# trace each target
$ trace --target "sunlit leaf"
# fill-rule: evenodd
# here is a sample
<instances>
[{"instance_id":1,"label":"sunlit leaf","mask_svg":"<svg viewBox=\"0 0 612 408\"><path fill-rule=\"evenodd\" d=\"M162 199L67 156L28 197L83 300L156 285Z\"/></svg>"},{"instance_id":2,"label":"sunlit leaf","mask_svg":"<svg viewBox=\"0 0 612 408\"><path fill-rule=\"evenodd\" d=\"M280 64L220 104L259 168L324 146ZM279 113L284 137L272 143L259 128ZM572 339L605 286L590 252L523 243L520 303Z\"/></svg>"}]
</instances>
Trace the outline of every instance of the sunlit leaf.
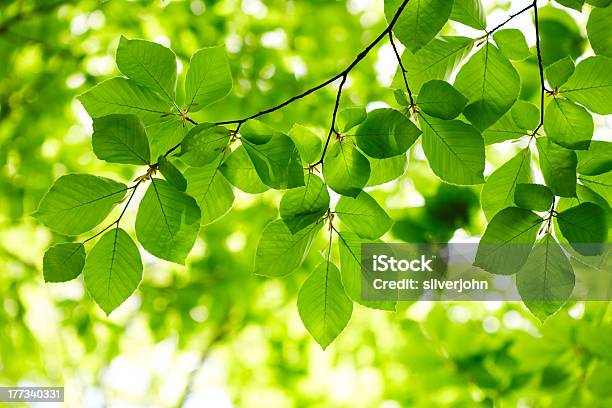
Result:
<instances>
[{"instance_id":1,"label":"sunlit leaf","mask_svg":"<svg viewBox=\"0 0 612 408\"><path fill-rule=\"evenodd\" d=\"M305 185L285 192L281 200L279 207L280 216L288 228L292 233L296 233L309 225L321 220L322 216L327 212L330 202L330 197L326 186L319 177L313 174L308 174L306 177Z\"/></svg>"},{"instance_id":2,"label":"sunlit leaf","mask_svg":"<svg viewBox=\"0 0 612 408\"><path fill-rule=\"evenodd\" d=\"M293 234L281 219L272 222L265 227L258 244L255 260L254 274L276 277L284 276L289 274L299 267L303 262L309 251L315 237L324 223L315 223Z\"/></svg>"},{"instance_id":3,"label":"sunlit leaf","mask_svg":"<svg viewBox=\"0 0 612 408\"><path fill-rule=\"evenodd\" d=\"M41 200L37 211L34 215L38 220L54 231L68 235L77 235L90 230L102 222L114 207L122 200L128 188L123 184L106 178L85 174L69 174L59 178Z\"/></svg>"},{"instance_id":4,"label":"sunlit leaf","mask_svg":"<svg viewBox=\"0 0 612 408\"><path fill-rule=\"evenodd\" d=\"M60 243L49 248L45 253L43 260L43 273L45 282L65 282L74 279L80 275L84 267L86 254L83 244L74 242Z\"/></svg>"},{"instance_id":5,"label":"sunlit leaf","mask_svg":"<svg viewBox=\"0 0 612 408\"><path fill-rule=\"evenodd\" d=\"M422 145L430 166L436 175L448 183L466 185L484 183L483 175L485 162L484 141L479 131L472 126L458 120L449 121L426 116L422 113L419 121L423 130Z\"/></svg>"},{"instance_id":6,"label":"sunlit leaf","mask_svg":"<svg viewBox=\"0 0 612 408\"><path fill-rule=\"evenodd\" d=\"M558 310L570 296L574 288L575 280L573 269L566 255L550 233L547 233L541 240L537 242L523 267L519 270L516 278L518 290L525 304L534 315L543 321Z\"/></svg>"},{"instance_id":7,"label":"sunlit leaf","mask_svg":"<svg viewBox=\"0 0 612 408\"><path fill-rule=\"evenodd\" d=\"M232 77L228 60L223 47L209 47L198 50L191 58L185 81L186 105L188 111L193 112L198 111L228 95L232 88Z\"/></svg>"},{"instance_id":8,"label":"sunlit leaf","mask_svg":"<svg viewBox=\"0 0 612 408\"><path fill-rule=\"evenodd\" d=\"M118 68L124 75L142 86L150 88L157 92L171 102L174 100L177 72L176 56L171 50L159 44L153 42L141 40L130 40L122 36L119 43L116 56L116 60Z\"/></svg>"},{"instance_id":9,"label":"sunlit leaf","mask_svg":"<svg viewBox=\"0 0 612 408\"><path fill-rule=\"evenodd\" d=\"M93 130L92 143L94 152L99 159L114 163L145 165L150 163L150 153L149 144L143 123L137 116L133 115L114 114L93 119Z\"/></svg>"},{"instance_id":10,"label":"sunlit leaf","mask_svg":"<svg viewBox=\"0 0 612 408\"><path fill-rule=\"evenodd\" d=\"M343 288L340 272L332 262L324 262L315 268L311 275L305 281L298 295L297 306L302 321L310 333L323 349L327 348L344 329L351 317L353 305Z\"/></svg>"},{"instance_id":11,"label":"sunlit leaf","mask_svg":"<svg viewBox=\"0 0 612 408\"><path fill-rule=\"evenodd\" d=\"M518 153L511 159L495 170L487 179L481 191L481 205L487 219L491 220L493 216L503 209L514 205L515 188L518 183L528 183L531 179L530 156L530 149L526 148Z\"/></svg>"},{"instance_id":12,"label":"sunlit leaf","mask_svg":"<svg viewBox=\"0 0 612 408\"><path fill-rule=\"evenodd\" d=\"M480 241L474 265L494 274L510 275L519 271L526 262L536 238L542 219L537 215L529 210L513 207L509 207L499 212L489 223Z\"/></svg>"},{"instance_id":13,"label":"sunlit leaf","mask_svg":"<svg viewBox=\"0 0 612 408\"><path fill-rule=\"evenodd\" d=\"M380 159L387 158L403 154L412 146L422 132L404 115L397 110L389 109L378 109L368 113L366 120L358 127L355 137L357 145L362 151L370 157Z\"/></svg>"},{"instance_id":14,"label":"sunlit leaf","mask_svg":"<svg viewBox=\"0 0 612 408\"><path fill-rule=\"evenodd\" d=\"M359 194L368 181L370 174L370 164L367 158L356 149L351 141L338 140L330 146L323 162L323 175L326 182L333 190L340 194L355 197Z\"/></svg>"},{"instance_id":15,"label":"sunlit leaf","mask_svg":"<svg viewBox=\"0 0 612 408\"><path fill-rule=\"evenodd\" d=\"M99 240L87 256L83 271L86 287L91 296L107 315L109 314L125 301L137 288L142 278L143 267L139 251L131 237L122 229L117 227L105 233Z\"/></svg>"},{"instance_id":16,"label":"sunlit leaf","mask_svg":"<svg viewBox=\"0 0 612 408\"><path fill-rule=\"evenodd\" d=\"M335 212L342 221L354 232L362 238L373 240L381 236L391 228L393 222L382 207L381 208L374 198L365 192L361 192L356 198L342 196L336 205Z\"/></svg>"},{"instance_id":17,"label":"sunlit leaf","mask_svg":"<svg viewBox=\"0 0 612 408\"><path fill-rule=\"evenodd\" d=\"M195 200L191 197L173 187L164 180L153 178L139 206L136 218L135 228L138 240L148 252L162 259L177 263L182 264L194 245L200 226L200 220L201 214Z\"/></svg>"}]
</instances>

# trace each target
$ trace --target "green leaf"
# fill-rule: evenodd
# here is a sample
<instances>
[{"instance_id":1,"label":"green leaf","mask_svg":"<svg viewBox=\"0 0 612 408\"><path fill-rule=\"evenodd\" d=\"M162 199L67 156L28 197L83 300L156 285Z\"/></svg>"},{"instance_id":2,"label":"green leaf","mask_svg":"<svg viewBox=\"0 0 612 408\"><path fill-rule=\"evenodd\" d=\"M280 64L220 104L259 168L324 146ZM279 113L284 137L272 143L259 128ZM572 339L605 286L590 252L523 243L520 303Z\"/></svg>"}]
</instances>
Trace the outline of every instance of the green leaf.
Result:
<instances>
[{"instance_id":1,"label":"green leaf","mask_svg":"<svg viewBox=\"0 0 612 408\"><path fill-rule=\"evenodd\" d=\"M593 176L586 176L584 175L580 177L580 181L585 185L603 197L609 202L612 203L612 172L608 172L606 173Z\"/></svg>"},{"instance_id":2,"label":"green leaf","mask_svg":"<svg viewBox=\"0 0 612 408\"><path fill-rule=\"evenodd\" d=\"M612 75L608 75L612 70L612 59L604 56L593 56L585 59L578 64L574 72L568 80L559 90L560 94L584 106L592 112L603 115L612 114Z\"/></svg>"},{"instance_id":3,"label":"green leaf","mask_svg":"<svg viewBox=\"0 0 612 408\"><path fill-rule=\"evenodd\" d=\"M94 152L99 159L114 163L145 165L150 163L150 153L149 144L143 123L137 116L130 114L114 114L93 119L93 130L92 143Z\"/></svg>"},{"instance_id":4,"label":"green leaf","mask_svg":"<svg viewBox=\"0 0 612 408\"><path fill-rule=\"evenodd\" d=\"M411 0L405 7L395 25L393 31L397 37L411 52L415 52L427 45L440 31L449 19L452 10L453 2L445 0ZM403 0L385 0L384 5L385 15L390 22Z\"/></svg>"},{"instance_id":5,"label":"green leaf","mask_svg":"<svg viewBox=\"0 0 612 408\"><path fill-rule=\"evenodd\" d=\"M449 183L463 185L484 183L485 152L483 139L479 131L472 126L458 120L449 121L426 116L421 114L420 121L423 132L422 143L424 152L434 173L443 180Z\"/></svg>"},{"instance_id":6,"label":"green leaf","mask_svg":"<svg viewBox=\"0 0 612 408\"><path fill-rule=\"evenodd\" d=\"M377 203L375 199L363 191L356 198L342 196L336 205L335 212L342 221L354 232L360 237L366 239L374 240L380 237L388 231L392 227L393 222L382 207Z\"/></svg>"},{"instance_id":7,"label":"green leaf","mask_svg":"<svg viewBox=\"0 0 612 408\"><path fill-rule=\"evenodd\" d=\"M532 212L522 208L510 207L498 212L489 223L480 241L474 265L494 274L509 275L518 272L527 260L538 232L538 228L544 220Z\"/></svg>"},{"instance_id":8,"label":"green leaf","mask_svg":"<svg viewBox=\"0 0 612 408\"><path fill-rule=\"evenodd\" d=\"M510 110L504 114L504 116L483 132L484 141L487 145L502 142L508 140L516 139L529 134L538 126L540 114L539 108L533 104L525 101L517 100Z\"/></svg>"},{"instance_id":9,"label":"green leaf","mask_svg":"<svg viewBox=\"0 0 612 408\"><path fill-rule=\"evenodd\" d=\"M361 107L352 107L350 108L346 108L339 111L336 120L338 131L342 133L346 133L354 127L360 124L367 119L367 115L366 110Z\"/></svg>"},{"instance_id":10,"label":"green leaf","mask_svg":"<svg viewBox=\"0 0 612 408\"><path fill-rule=\"evenodd\" d=\"M117 227L105 233L92 249L86 259L83 272L86 286L91 296L104 312L108 315L126 300L137 288L142 278L143 267L139 251L132 239L124 230Z\"/></svg>"},{"instance_id":11,"label":"green leaf","mask_svg":"<svg viewBox=\"0 0 612 408\"><path fill-rule=\"evenodd\" d=\"M173 164L164 156L160 156L158 159L158 169L164 177L168 183L180 191L185 191L187 187L187 182L185 178L178 168Z\"/></svg>"},{"instance_id":12,"label":"green leaf","mask_svg":"<svg viewBox=\"0 0 612 408\"><path fill-rule=\"evenodd\" d=\"M516 278L518 290L525 304L536 317L543 321L549 316L557 312L570 296L574 288L575 280L573 269L567 257L560 246L548 232L534 247L525 264L519 271Z\"/></svg>"},{"instance_id":13,"label":"green leaf","mask_svg":"<svg viewBox=\"0 0 612 408\"><path fill-rule=\"evenodd\" d=\"M192 128L184 139L181 144L181 160L189 165L198 167L212 163L223 151L227 146L230 139L230 132L224 127L209 123L203 123Z\"/></svg>"},{"instance_id":14,"label":"green leaf","mask_svg":"<svg viewBox=\"0 0 612 408\"><path fill-rule=\"evenodd\" d=\"M195 200L191 197L175 188L164 180L152 178L151 183L139 205L135 224L136 234L140 243L150 253L159 258L184 265L185 259L193 247L199 231L201 214Z\"/></svg>"},{"instance_id":15,"label":"green leaf","mask_svg":"<svg viewBox=\"0 0 612 408\"><path fill-rule=\"evenodd\" d=\"M59 243L49 248L46 252L43 259L43 273L45 282L65 282L74 279L80 275L84 267L86 254L82 243L67 242L69 243Z\"/></svg>"},{"instance_id":16,"label":"green leaf","mask_svg":"<svg viewBox=\"0 0 612 408\"><path fill-rule=\"evenodd\" d=\"M410 103L408 95L406 91L402 89L395 89L394 92L394 96L396 103L402 107L407 108L410 104ZM399 75L401 75L401 69L400 67ZM364 119L365 121L365 117L364 115Z\"/></svg>"},{"instance_id":17,"label":"green leaf","mask_svg":"<svg viewBox=\"0 0 612 408\"><path fill-rule=\"evenodd\" d=\"M572 247L580 254L587 256L602 255L604 248L604 244L607 239L607 219L605 211L600 206L590 202L586 202L573 207L559 213L557 217L558 224L562 234L569 242Z\"/></svg>"},{"instance_id":18,"label":"green leaf","mask_svg":"<svg viewBox=\"0 0 612 408\"><path fill-rule=\"evenodd\" d=\"M313 241L323 224L319 223L312 224L294 234L292 234L283 221L279 219L272 222L266 226L263 232L258 245L255 260L254 274L275 277L279 277L287 275L301 266L309 251Z\"/></svg>"},{"instance_id":19,"label":"green leaf","mask_svg":"<svg viewBox=\"0 0 612 408\"><path fill-rule=\"evenodd\" d=\"M247 153L244 146L240 146L231 152L223 163L220 168L221 172L230 183L246 193L257 194L267 191L269 188L261 180L258 175L256 170Z\"/></svg>"},{"instance_id":20,"label":"green leaf","mask_svg":"<svg viewBox=\"0 0 612 408\"><path fill-rule=\"evenodd\" d=\"M361 245L364 243L370 243L372 242L359 238L355 233L342 231L338 234L342 282L347 295L354 301L366 307L376 309L391 311L395 311L396 307L396 302L388 301L374 301L362 300L361 279L362 268L361 265Z\"/></svg>"},{"instance_id":21,"label":"green leaf","mask_svg":"<svg viewBox=\"0 0 612 408\"><path fill-rule=\"evenodd\" d=\"M187 192L190 196L194 197L201 210L201 224L206 225L215 221L224 215L231 209L235 197L230 183L225 179L220 168L219 159L217 161L202 167L198 167L188 168L185 173L185 177L187 180Z\"/></svg>"},{"instance_id":22,"label":"green leaf","mask_svg":"<svg viewBox=\"0 0 612 408\"><path fill-rule=\"evenodd\" d=\"M519 100L517 100L511 109L510 113L515 124L517 126L524 131L527 130L534 130L538 126L540 118L540 112L538 107L531 103Z\"/></svg>"},{"instance_id":23,"label":"green leaf","mask_svg":"<svg viewBox=\"0 0 612 408\"><path fill-rule=\"evenodd\" d=\"M463 111L467 103L467 99L450 84L441 80L432 80L423 85L419 93L417 100L417 105L424 112L431 116L443 119L454 119Z\"/></svg>"},{"instance_id":24,"label":"green leaf","mask_svg":"<svg viewBox=\"0 0 612 408\"><path fill-rule=\"evenodd\" d=\"M456 36L443 36L433 40L426 46L413 54L409 50L405 50L401 57L403 64L407 71L406 75L410 80L409 84L412 92L418 94L422 85L426 82L433 79L448 80L455 69L470 52L473 45L473 40L469 38ZM401 69L399 67L392 84L393 88L400 88L404 87Z\"/></svg>"},{"instance_id":25,"label":"green leaf","mask_svg":"<svg viewBox=\"0 0 612 408\"><path fill-rule=\"evenodd\" d=\"M566 57L557 61L545 68L545 76L551 88L556 89L563 85L571 76L575 72L575 67L574 62L571 57Z\"/></svg>"},{"instance_id":26,"label":"green leaf","mask_svg":"<svg viewBox=\"0 0 612 408\"><path fill-rule=\"evenodd\" d=\"M571 8L580 12L582 11L582 8L584 4L584 0L554 0L558 3L566 7Z\"/></svg>"},{"instance_id":27,"label":"green leaf","mask_svg":"<svg viewBox=\"0 0 612 408\"><path fill-rule=\"evenodd\" d=\"M555 195L565 197L573 197L576 193L576 175L577 157L575 152L553 143L549 138L540 138L535 139L539 156L540 167L546 183L551 189Z\"/></svg>"},{"instance_id":28,"label":"green leaf","mask_svg":"<svg viewBox=\"0 0 612 408\"><path fill-rule=\"evenodd\" d=\"M402 113L393 109L378 109L369 112L366 119L359 127L356 133L355 138L358 147L367 155L374 158L382 159L400 155L405 153L414 143L422 132Z\"/></svg>"},{"instance_id":29,"label":"green leaf","mask_svg":"<svg viewBox=\"0 0 612 408\"><path fill-rule=\"evenodd\" d=\"M103 82L78 97L89 115L93 118L115 114L134 114L140 117L146 125L161 121L162 117L171 111L171 107L170 103L164 100L153 91L147 88L139 86L134 82L125 78L117 77Z\"/></svg>"},{"instance_id":30,"label":"green leaf","mask_svg":"<svg viewBox=\"0 0 612 408\"><path fill-rule=\"evenodd\" d=\"M59 233L69 235L77 235L90 230L102 222L110 212L124 197L127 187L123 184L110 179L86 174L69 174L61 177L56 181L40 202L37 212L33 215L41 222L51 229Z\"/></svg>"},{"instance_id":31,"label":"green leaf","mask_svg":"<svg viewBox=\"0 0 612 408\"><path fill-rule=\"evenodd\" d=\"M323 349L333 342L346 326L350 319L353 307L352 301L346 294L342 285L340 271L332 262L322 262L305 281L298 294L297 306L302 321L309 332Z\"/></svg>"},{"instance_id":32,"label":"green leaf","mask_svg":"<svg viewBox=\"0 0 612 408\"><path fill-rule=\"evenodd\" d=\"M177 75L177 66L175 54L169 49L157 43L141 40L130 40L123 36L121 36L116 56L117 65L120 71L127 77L140 85L154 90L167 98L170 103L174 101L175 88Z\"/></svg>"},{"instance_id":33,"label":"green leaf","mask_svg":"<svg viewBox=\"0 0 612 408\"><path fill-rule=\"evenodd\" d=\"M262 182L275 189L289 189L304 185L304 172L299 152L291 138L270 128L261 122L251 121L243 126L241 132L241 141L255 168Z\"/></svg>"},{"instance_id":34,"label":"green leaf","mask_svg":"<svg viewBox=\"0 0 612 408\"><path fill-rule=\"evenodd\" d=\"M493 38L499 49L508 59L518 61L526 59L530 56L529 48L522 32L517 29L502 29L497 31L493 34Z\"/></svg>"},{"instance_id":35,"label":"green leaf","mask_svg":"<svg viewBox=\"0 0 612 408\"><path fill-rule=\"evenodd\" d=\"M588 4L592 5L595 7L606 7L611 4L612 4L612 0L586 0L585 2Z\"/></svg>"},{"instance_id":36,"label":"green leaf","mask_svg":"<svg viewBox=\"0 0 612 408\"><path fill-rule=\"evenodd\" d=\"M369 159L370 165L370 176L366 185L366 187L377 186L396 179L402 176L406 172L408 161L405 154L386 159Z\"/></svg>"},{"instance_id":37,"label":"green leaf","mask_svg":"<svg viewBox=\"0 0 612 408\"><path fill-rule=\"evenodd\" d=\"M319 221L329 208L330 201L330 197L326 186L319 177L313 174L308 174L305 179L305 186L287 191L283 196L280 202L279 210L281 218L288 228L294 234L307 226Z\"/></svg>"},{"instance_id":38,"label":"green leaf","mask_svg":"<svg viewBox=\"0 0 612 408\"><path fill-rule=\"evenodd\" d=\"M612 21L612 4L611 4L604 8L594 8L591 12L586 27L589 41L595 53L599 55L603 55L608 57L612 57L612 35L610 35L610 21Z\"/></svg>"},{"instance_id":39,"label":"green leaf","mask_svg":"<svg viewBox=\"0 0 612 408\"><path fill-rule=\"evenodd\" d=\"M554 200L554 196L551 190L546 185L532 184L525 184L521 183L516 185L516 188L514 194L514 201L518 207L543 212L549 210L553 204Z\"/></svg>"},{"instance_id":40,"label":"green leaf","mask_svg":"<svg viewBox=\"0 0 612 408\"><path fill-rule=\"evenodd\" d=\"M560 145L569 149L573 149L584 150L588 149L594 132L594 124L592 116L586 109L567 100L554 98L552 102L548 104L545 114L544 129L550 140Z\"/></svg>"},{"instance_id":41,"label":"green leaf","mask_svg":"<svg viewBox=\"0 0 612 408\"><path fill-rule=\"evenodd\" d=\"M356 149L350 140L338 140L329 147L323 163L323 175L326 182L330 187L339 194L354 197L358 195L366 184L370 176L370 164L367 158Z\"/></svg>"},{"instance_id":42,"label":"green leaf","mask_svg":"<svg viewBox=\"0 0 612 408\"><path fill-rule=\"evenodd\" d=\"M188 112L195 112L223 98L229 94L232 88L232 75L227 57L223 47L218 46L200 49L192 56L187 73L185 85L187 108Z\"/></svg>"},{"instance_id":43,"label":"green leaf","mask_svg":"<svg viewBox=\"0 0 612 408\"><path fill-rule=\"evenodd\" d=\"M520 79L516 70L504 55L492 44L486 43L480 50L476 52L462 68L457 75L455 86L468 100L468 105L464 112L465 117L477 128L483 130L492 125L508 111L519 96L520 86Z\"/></svg>"},{"instance_id":44,"label":"green leaf","mask_svg":"<svg viewBox=\"0 0 612 408\"><path fill-rule=\"evenodd\" d=\"M486 14L483 6L481 0L454 0L450 19L461 23L476 29L479 30L486 30L487 23L486 20Z\"/></svg>"},{"instance_id":45,"label":"green leaf","mask_svg":"<svg viewBox=\"0 0 612 408\"><path fill-rule=\"evenodd\" d=\"M163 121L151 124L146 126L146 131L149 141L151 152L151 157L158 157L167 153L170 149L179 144L183 141L190 129L191 124L184 124L177 116L168 116Z\"/></svg>"},{"instance_id":46,"label":"green leaf","mask_svg":"<svg viewBox=\"0 0 612 408\"><path fill-rule=\"evenodd\" d=\"M575 60L583 54L586 43L585 39L582 34L583 29L579 28L577 19L561 8L549 4L545 6L539 5L538 13L541 55L544 68L552 63L568 56Z\"/></svg>"},{"instance_id":47,"label":"green leaf","mask_svg":"<svg viewBox=\"0 0 612 408\"><path fill-rule=\"evenodd\" d=\"M597 175L612 171L612 143L603 141L592 141L587 151L577 151L578 163L577 169L578 173L586 175Z\"/></svg>"},{"instance_id":48,"label":"green leaf","mask_svg":"<svg viewBox=\"0 0 612 408\"><path fill-rule=\"evenodd\" d=\"M306 127L295 123L288 135L294 143L300 153L304 163L316 163L320 158L323 146L320 138L312 131Z\"/></svg>"},{"instance_id":49,"label":"green leaf","mask_svg":"<svg viewBox=\"0 0 612 408\"><path fill-rule=\"evenodd\" d=\"M501 210L514 205L514 196L517 183L528 183L531 179L530 157L531 153L529 147L519 152L511 159L489 175L481 191L481 205L487 219L490 220Z\"/></svg>"}]
</instances>

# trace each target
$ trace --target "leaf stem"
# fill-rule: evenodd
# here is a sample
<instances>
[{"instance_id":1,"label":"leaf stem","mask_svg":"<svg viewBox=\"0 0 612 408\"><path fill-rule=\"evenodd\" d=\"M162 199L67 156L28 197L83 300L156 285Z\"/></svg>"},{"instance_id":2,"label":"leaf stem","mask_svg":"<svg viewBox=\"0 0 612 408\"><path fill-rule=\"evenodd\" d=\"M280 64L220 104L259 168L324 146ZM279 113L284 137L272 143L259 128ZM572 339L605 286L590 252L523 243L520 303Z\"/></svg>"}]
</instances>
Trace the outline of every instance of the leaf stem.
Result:
<instances>
[{"instance_id":1,"label":"leaf stem","mask_svg":"<svg viewBox=\"0 0 612 408\"><path fill-rule=\"evenodd\" d=\"M388 34L390 42L399 65L400 69L402 73L403 79L410 101L410 106L412 109L415 105L412 93L408 84L407 77L406 75L407 71L401 59L401 57L397 49L395 42L393 38L393 34L390 30Z\"/></svg>"},{"instance_id":2,"label":"leaf stem","mask_svg":"<svg viewBox=\"0 0 612 408\"><path fill-rule=\"evenodd\" d=\"M534 2L515 13L510 15L505 21L496 26L492 29L486 32L486 34L479 38L477 39L482 39L489 36L499 29L506 25L508 23L516 17L533 7L535 8L536 6L536 1L534 1Z\"/></svg>"},{"instance_id":3,"label":"leaf stem","mask_svg":"<svg viewBox=\"0 0 612 408\"><path fill-rule=\"evenodd\" d=\"M136 184L127 188L128 190L131 189L132 191L122 211L117 219L92 236L84 240L81 244L84 244L92 240L105 232L109 229L115 224L118 228L120 222L124 215L131 201L134 196L138 186L143 182L141 178Z\"/></svg>"},{"instance_id":4,"label":"leaf stem","mask_svg":"<svg viewBox=\"0 0 612 408\"><path fill-rule=\"evenodd\" d=\"M333 134L338 134L335 128L337 115L339 108L342 90L346 82L348 74L343 76L339 86L336 98L332 116L331 126L327 136L326 140L320 159L315 163L310 166L310 168L313 168L319 164L322 164L328 147Z\"/></svg>"}]
</instances>

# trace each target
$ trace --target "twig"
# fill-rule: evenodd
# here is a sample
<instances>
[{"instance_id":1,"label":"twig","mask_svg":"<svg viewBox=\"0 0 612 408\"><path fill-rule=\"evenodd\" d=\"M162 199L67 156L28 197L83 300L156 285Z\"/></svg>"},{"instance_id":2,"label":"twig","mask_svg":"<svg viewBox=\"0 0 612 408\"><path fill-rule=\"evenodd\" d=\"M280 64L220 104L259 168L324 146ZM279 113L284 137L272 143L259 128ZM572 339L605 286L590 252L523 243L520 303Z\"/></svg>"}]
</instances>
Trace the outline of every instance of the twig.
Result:
<instances>
[{"instance_id":1,"label":"twig","mask_svg":"<svg viewBox=\"0 0 612 408\"><path fill-rule=\"evenodd\" d=\"M232 132L237 133L242 125L248 121L263 116L281 109L286 106L311 94L331 84L339 79L343 79L336 98L336 104L334 110L335 113L332 119L332 129L330 134L328 135L322 157L317 163L322 163L331 136L334 132L335 118L337 112L339 97L343 86L351 70L363 60L369 53L393 28L409 1L410 0L403 0L396 13L383 32L382 32L363 50L354 59L346 68L337 74L321 83L301 93L290 98L279 104L243 118L216 122L215 125L229 125L233 124L237 125L236 129ZM180 142L167 151L163 156L167 156L179 147ZM184 119L197 126L197 122L186 116Z\"/></svg>"},{"instance_id":2,"label":"twig","mask_svg":"<svg viewBox=\"0 0 612 408\"><path fill-rule=\"evenodd\" d=\"M393 34L390 30L388 34L390 42L398 62L400 69L402 73L404 83L410 100L410 107L414 107L415 104L413 98L412 93L408 84L407 77L406 75L407 71L402 62L401 57L398 51L395 43L393 38Z\"/></svg>"},{"instance_id":3,"label":"twig","mask_svg":"<svg viewBox=\"0 0 612 408\"><path fill-rule=\"evenodd\" d=\"M544 121L544 100L546 88L544 82L544 73L541 52L540 40L539 29L539 24L538 13L537 0L533 0L532 6L534 9L534 21L536 36L536 46L538 62L541 88L540 93L540 120L538 125L533 132L534 136L543 125Z\"/></svg>"},{"instance_id":4,"label":"twig","mask_svg":"<svg viewBox=\"0 0 612 408\"><path fill-rule=\"evenodd\" d=\"M323 162L325 155L331 139L332 134L336 133L335 126L338 111L340 103L341 95L343 87L345 84L347 79L347 75L343 76L339 86L336 98L333 112L332 117L332 121L330 129L322 152L320 159L309 167L312 168Z\"/></svg>"},{"instance_id":5,"label":"twig","mask_svg":"<svg viewBox=\"0 0 612 408\"><path fill-rule=\"evenodd\" d=\"M115 224L118 228L120 222L124 215L131 201L134 196L138 186L144 181L141 179L134 185L127 188L128 189L133 189L122 211L117 219L92 236L83 241L82 244L84 244L92 240L105 232L109 229Z\"/></svg>"},{"instance_id":6,"label":"twig","mask_svg":"<svg viewBox=\"0 0 612 408\"><path fill-rule=\"evenodd\" d=\"M232 120L217 122L217 125L236 124L240 125L248 121L273 112L278 110L323 88L336 81L337 80L347 76L350 71L362 60L366 57L369 53L393 28L409 1L410 0L403 0L401 4L390 22L383 32L378 35L364 50L360 52L352 62L343 70L337 74L321 83L299 94L292 97L277 105L241 119Z\"/></svg>"},{"instance_id":7,"label":"twig","mask_svg":"<svg viewBox=\"0 0 612 408\"><path fill-rule=\"evenodd\" d=\"M533 3L527 6L519 11L515 13L510 15L506 20L492 29L486 32L486 34L480 38L484 38L492 34L496 31L504 26L513 19L533 7L535 8L536 6L536 2L534 1Z\"/></svg>"}]
</instances>

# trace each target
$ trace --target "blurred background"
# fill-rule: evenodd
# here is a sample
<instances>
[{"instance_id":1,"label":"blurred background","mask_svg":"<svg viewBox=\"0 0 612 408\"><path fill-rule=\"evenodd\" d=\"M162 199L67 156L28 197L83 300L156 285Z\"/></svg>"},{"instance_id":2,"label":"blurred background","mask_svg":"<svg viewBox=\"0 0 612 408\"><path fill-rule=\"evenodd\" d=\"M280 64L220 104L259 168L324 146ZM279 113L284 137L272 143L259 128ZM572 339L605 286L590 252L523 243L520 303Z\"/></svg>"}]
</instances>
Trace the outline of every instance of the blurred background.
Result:
<instances>
[{"instance_id":1,"label":"blurred background","mask_svg":"<svg viewBox=\"0 0 612 408\"><path fill-rule=\"evenodd\" d=\"M113 59L120 36L149 39L171 47L185 67L192 52L204 46L225 44L233 71L234 87L232 95L196 116L197 121L235 119L274 105L338 72L385 27L382 0L81 0L2 0L0 12L0 385L66 386L65 406L74 407L474 407L612 407L612 316L608 303L571 303L541 325L520 303L399 303L395 313L367 309L356 304L351 322L325 353L308 334L300 320L295 302L300 285L320 261L326 238L320 237L301 269L284 279L268 279L251 274L258 237L266 224L276 218L280 193L271 191L256 196L238 192L234 208L218 222L203 229L185 268L143 254L145 278L136 293L108 318L87 295L81 278L65 284L44 284L41 268L44 249L61 240L29 216L54 180L67 172L93 173L130 181L135 175L132 168L98 161L90 148L91 121L75 97L105 79L119 74ZM477 240L486 225L479 203L479 188L444 185L431 173L419 146L414 147L405 176L371 192L397 222L384 240L418 242ZM390 46L384 41L351 73L342 105L397 106L390 87L397 64ZM543 54L579 57L589 52L584 30L586 15L543 1L541 5ZM262 119L283 131L296 122L324 132L328 127L336 91L331 87ZM515 64L523 79L521 99L537 101L539 86L537 61L533 58ZM525 1L484 1L490 27L529 3ZM520 146L508 142L487 148L487 173L509 159ZM532 46L536 40L529 13L509 26L521 28ZM444 33L476 36L479 32L451 22ZM596 116L596 139L610 130L610 123ZM135 212L129 211L124 225L131 233Z\"/></svg>"}]
</instances>

